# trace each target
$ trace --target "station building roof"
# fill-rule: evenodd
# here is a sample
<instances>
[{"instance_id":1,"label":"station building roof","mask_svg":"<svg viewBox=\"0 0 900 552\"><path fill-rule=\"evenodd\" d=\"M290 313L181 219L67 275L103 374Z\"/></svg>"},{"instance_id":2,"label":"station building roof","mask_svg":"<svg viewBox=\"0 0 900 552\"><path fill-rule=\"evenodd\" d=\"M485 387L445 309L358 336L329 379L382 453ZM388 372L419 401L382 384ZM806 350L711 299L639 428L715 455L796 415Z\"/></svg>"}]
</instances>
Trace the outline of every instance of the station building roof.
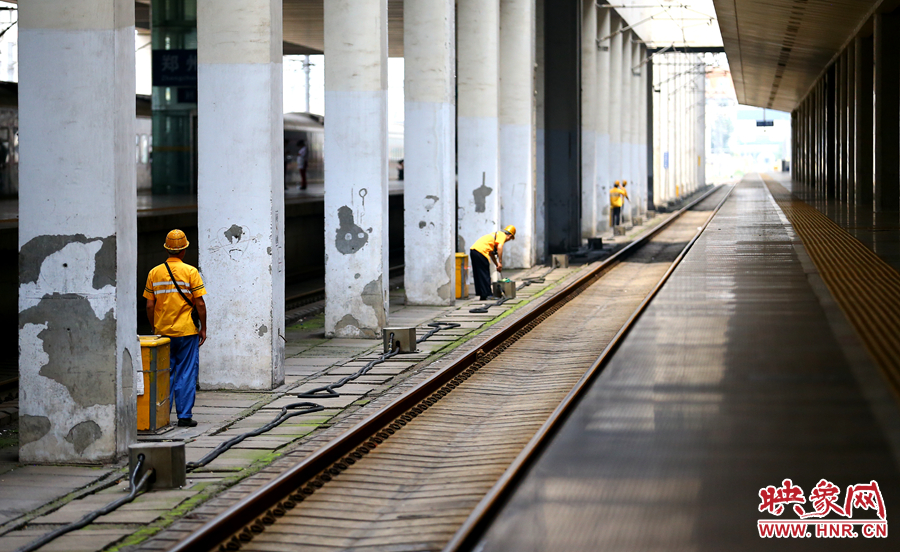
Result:
<instances>
[{"instance_id":1,"label":"station building roof","mask_svg":"<svg viewBox=\"0 0 900 552\"><path fill-rule=\"evenodd\" d=\"M857 36L871 34L871 15L877 12L888 13L898 8L899 0L714 0L719 25L732 74L738 101L743 104L791 112L799 103L837 55Z\"/></svg>"}]
</instances>

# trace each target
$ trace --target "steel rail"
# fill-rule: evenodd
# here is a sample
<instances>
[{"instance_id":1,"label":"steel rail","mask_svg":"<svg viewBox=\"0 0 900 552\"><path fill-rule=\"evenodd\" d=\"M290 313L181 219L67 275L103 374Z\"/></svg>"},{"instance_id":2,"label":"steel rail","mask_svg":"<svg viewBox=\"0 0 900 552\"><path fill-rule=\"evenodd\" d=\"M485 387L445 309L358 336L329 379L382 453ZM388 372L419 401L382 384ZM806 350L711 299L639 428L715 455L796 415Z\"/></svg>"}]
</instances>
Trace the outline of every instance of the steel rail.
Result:
<instances>
[{"instance_id":1,"label":"steel rail","mask_svg":"<svg viewBox=\"0 0 900 552\"><path fill-rule=\"evenodd\" d=\"M596 377L602 372L638 319L646 309L719 211L734 189L733 185L712 212L704 224L682 250L651 291L638 306L591 367L580 379L488 493L479 503L442 552L457 552L473 549L512 494L517 484L566 420L583 394L588 390Z\"/></svg>"},{"instance_id":2,"label":"steel rail","mask_svg":"<svg viewBox=\"0 0 900 552\"><path fill-rule=\"evenodd\" d=\"M215 517L172 548L170 552L195 552L199 550L213 550L260 518L272 523L279 516L271 510L305 484L313 480L334 464L364 445L373 448L382 440L372 437L398 418L417 406L478 361L480 357L501 344L597 277L608 271L642 247L686 212L718 190L714 187L677 211L645 235L624 247L587 273L563 287L522 314L476 349L466 354L332 441L317 450L304 459Z\"/></svg>"}]
</instances>

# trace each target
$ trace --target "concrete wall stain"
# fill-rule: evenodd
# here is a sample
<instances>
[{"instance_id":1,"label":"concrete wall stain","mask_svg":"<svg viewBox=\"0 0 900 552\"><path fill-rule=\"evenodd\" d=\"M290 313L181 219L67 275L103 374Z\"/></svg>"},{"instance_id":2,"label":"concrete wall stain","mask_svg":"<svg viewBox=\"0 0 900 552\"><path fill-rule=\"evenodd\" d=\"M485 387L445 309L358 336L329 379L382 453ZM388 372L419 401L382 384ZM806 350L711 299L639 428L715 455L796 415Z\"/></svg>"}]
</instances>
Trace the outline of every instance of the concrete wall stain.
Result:
<instances>
[{"instance_id":1,"label":"concrete wall stain","mask_svg":"<svg viewBox=\"0 0 900 552\"><path fill-rule=\"evenodd\" d=\"M342 330L349 327L359 330L361 325L357 319L353 315L347 314L339 320L335 326L334 335L342 335Z\"/></svg>"},{"instance_id":2,"label":"concrete wall stain","mask_svg":"<svg viewBox=\"0 0 900 552\"><path fill-rule=\"evenodd\" d=\"M382 276L379 276L376 280L372 280L364 286L361 298L364 304L365 304L373 309L376 317L378 327L382 328L386 326L386 313L384 307L384 293L382 283ZM374 329L366 329L360 328L361 332L365 333L365 336L376 337Z\"/></svg>"},{"instance_id":3,"label":"concrete wall stain","mask_svg":"<svg viewBox=\"0 0 900 552\"><path fill-rule=\"evenodd\" d=\"M95 255L95 270L92 283L93 289L101 289L107 285L116 286L116 236L111 236L104 238L87 238L83 233L74 235L44 235L33 238L21 247L19 255L19 268L20 284L37 283L43 263L48 256L58 252L70 244L75 243L85 244L97 241L101 241L101 246Z\"/></svg>"},{"instance_id":4,"label":"concrete wall stain","mask_svg":"<svg viewBox=\"0 0 900 552\"><path fill-rule=\"evenodd\" d=\"M80 423L71 428L65 438L66 441L72 444L77 454L81 455L85 449L102 436L102 431L99 425L91 419Z\"/></svg>"},{"instance_id":5,"label":"concrete wall stain","mask_svg":"<svg viewBox=\"0 0 900 552\"><path fill-rule=\"evenodd\" d=\"M455 255L450 255L445 262L445 272L448 278L448 282L440 286L437 291L439 297L443 300L451 300L455 298Z\"/></svg>"},{"instance_id":6,"label":"concrete wall stain","mask_svg":"<svg viewBox=\"0 0 900 552\"><path fill-rule=\"evenodd\" d=\"M421 221L418 223L418 227L421 229L423 229L426 227L427 223L425 221Z\"/></svg>"},{"instance_id":7,"label":"concrete wall stain","mask_svg":"<svg viewBox=\"0 0 900 552\"><path fill-rule=\"evenodd\" d=\"M268 329L266 325L262 325L258 328L257 332L260 337L264 336L268 331Z\"/></svg>"},{"instance_id":8,"label":"concrete wall stain","mask_svg":"<svg viewBox=\"0 0 900 552\"><path fill-rule=\"evenodd\" d=\"M426 195L425 200L426 200L424 206L428 213L435 205L439 201L439 197L434 195Z\"/></svg>"},{"instance_id":9,"label":"concrete wall stain","mask_svg":"<svg viewBox=\"0 0 900 552\"><path fill-rule=\"evenodd\" d=\"M346 206L338 208L339 226L336 231L335 244L336 249L343 254L354 254L365 246L368 240L369 234L360 227L354 222L352 209Z\"/></svg>"},{"instance_id":10,"label":"concrete wall stain","mask_svg":"<svg viewBox=\"0 0 900 552\"><path fill-rule=\"evenodd\" d=\"M483 183L480 187L473 190L473 195L475 206L475 211L478 213L484 213L486 210L486 198L492 193L493 189L487 186Z\"/></svg>"},{"instance_id":11,"label":"concrete wall stain","mask_svg":"<svg viewBox=\"0 0 900 552\"><path fill-rule=\"evenodd\" d=\"M44 416L21 415L19 419L19 444L20 448L26 445L40 440L50 431L51 425L49 418Z\"/></svg>"},{"instance_id":12,"label":"concrete wall stain","mask_svg":"<svg viewBox=\"0 0 900 552\"><path fill-rule=\"evenodd\" d=\"M40 370L39 374L58 382L66 388L74 401L81 407L115 404L116 395L117 368L115 356L107 353L110 344L116 344L116 321L112 311L107 312L103 319L98 319L87 298L77 294L64 294L54 293L43 297L38 304L21 312L19 316L19 330L27 324L44 324L48 326L37 335L49 360Z\"/></svg>"}]
</instances>

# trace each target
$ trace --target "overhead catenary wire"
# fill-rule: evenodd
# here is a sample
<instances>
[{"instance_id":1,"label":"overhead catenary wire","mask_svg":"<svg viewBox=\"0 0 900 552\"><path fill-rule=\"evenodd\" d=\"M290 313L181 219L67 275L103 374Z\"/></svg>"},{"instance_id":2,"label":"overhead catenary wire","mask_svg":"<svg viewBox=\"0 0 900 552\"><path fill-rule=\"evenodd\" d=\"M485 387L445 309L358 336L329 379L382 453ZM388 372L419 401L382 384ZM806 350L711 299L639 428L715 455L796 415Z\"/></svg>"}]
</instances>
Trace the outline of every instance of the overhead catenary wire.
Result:
<instances>
[{"instance_id":1,"label":"overhead catenary wire","mask_svg":"<svg viewBox=\"0 0 900 552\"><path fill-rule=\"evenodd\" d=\"M105 515L132 501L145 490L155 472L152 468L146 471L138 482L136 482L137 475L143 465L145 458L145 454L139 454L137 462L129 480L130 484L129 494L114 501L101 508L86 515L76 522L71 523L41 537L22 547L18 548L15 552L32 552L42 547L63 535L84 527L88 525L101 516Z\"/></svg>"}]
</instances>

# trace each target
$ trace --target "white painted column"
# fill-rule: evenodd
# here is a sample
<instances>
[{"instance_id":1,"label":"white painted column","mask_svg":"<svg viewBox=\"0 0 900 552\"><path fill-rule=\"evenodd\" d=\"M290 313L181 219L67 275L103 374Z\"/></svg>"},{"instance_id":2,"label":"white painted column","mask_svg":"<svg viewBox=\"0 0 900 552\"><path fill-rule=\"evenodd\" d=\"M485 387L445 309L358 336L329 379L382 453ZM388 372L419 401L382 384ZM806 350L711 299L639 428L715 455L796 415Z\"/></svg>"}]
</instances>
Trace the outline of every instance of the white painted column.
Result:
<instances>
[{"instance_id":1,"label":"white painted column","mask_svg":"<svg viewBox=\"0 0 900 552\"><path fill-rule=\"evenodd\" d=\"M544 0L535 0L535 74L534 78L535 108L535 222L534 246L535 258L537 263L544 262L546 257L545 210L545 88L544 24Z\"/></svg>"},{"instance_id":2,"label":"white painted column","mask_svg":"<svg viewBox=\"0 0 900 552\"><path fill-rule=\"evenodd\" d=\"M325 191L326 300L325 325L326 335L338 337L370 338L378 336L386 324L388 309L388 289L387 58L387 0L328 0L324 5L325 85L325 107L327 115L325 127Z\"/></svg>"},{"instance_id":3,"label":"white painted column","mask_svg":"<svg viewBox=\"0 0 900 552\"><path fill-rule=\"evenodd\" d=\"M535 262L534 247L535 243L534 128L535 106L534 91L535 39L535 23L534 0L500 0L500 62L499 137L501 218L502 227L511 224L517 227L517 238L504 247L504 265L513 268L530 268Z\"/></svg>"},{"instance_id":4,"label":"white painted column","mask_svg":"<svg viewBox=\"0 0 900 552\"><path fill-rule=\"evenodd\" d=\"M622 100L622 58L623 34L618 32L623 23L620 17L615 14L610 14L611 24L611 34L615 34L609 40L609 105L608 109L609 117L609 130L610 138L609 155L610 179L609 186L611 187L615 181L623 180L622 147L622 111L623 107ZM606 206L611 204L607 195Z\"/></svg>"},{"instance_id":5,"label":"white painted column","mask_svg":"<svg viewBox=\"0 0 900 552\"><path fill-rule=\"evenodd\" d=\"M20 138L19 239L19 462L114 462L136 438L135 374L140 368L140 350L136 334L136 180L134 150L135 87L134 4L132 0L84 0L77 2L22 2L19 6L19 134Z\"/></svg>"},{"instance_id":6,"label":"white painted column","mask_svg":"<svg viewBox=\"0 0 900 552\"><path fill-rule=\"evenodd\" d=\"M641 82L641 72L640 59L641 44L636 40L638 36L634 35L635 40L632 45L630 63L630 72L632 105L631 132L632 140L630 153L631 163L631 172L634 182L632 190L634 194L632 204L632 215L636 217L641 216L646 195L646 182L643 168L640 162L641 134L641 127L643 123L644 103L644 97Z\"/></svg>"},{"instance_id":7,"label":"white painted column","mask_svg":"<svg viewBox=\"0 0 900 552\"><path fill-rule=\"evenodd\" d=\"M609 192L612 185L610 170L610 55L609 40L600 41L596 56L597 67L596 72L597 99L596 120L596 166L595 203L597 207L597 224L594 229L595 235L608 230L610 217ZM603 8L597 10L598 20L598 38L604 38L609 36L612 16L611 9Z\"/></svg>"},{"instance_id":8,"label":"white painted column","mask_svg":"<svg viewBox=\"0 0 900 552\"><path fill-rule=\"evenodd\" d=\"M284 382L284 288L282 56L281 0L201 0L198 4L198 220L199 260L208 295L208 336L200 355L200 383L202 388L235 389L270 389Z\"/></svg>"},{"instance_id":9,"label":"white painted column","mask_svg":"<svg viewBox=\"0 0 900 552\"><path fill-rule=\"evenodd\" d=\"M581 93L581 146L582 198L581 237L586 238L594 237L598 220L600 206L597 202L596 184L597 178L597 157L596 134L598 104L597 83L597 9L595 0L582 0Z\"/></svg>"},{"instance_id":10,"label":"white painted column","mask_svg":"<svg viewBox=\"0 0 900 552\"><path fill-rule=\"evenodd\" d=\"M455 302L455 252L456 248L455 165L456 108L455 103L455 6L453 0L405 0L404 5L405 147L404 214L405 269L404 280L407 304L418 305L449 305Z\"/></svg>"},{"instance_id":11,"label":"white painted column","mask_svg":"<svg viewBox=\"0 0 900 552\"><path fill-rule=\"evenodd\" d=\"M622 34L623 39L622 44L620 78L622 110L621 121L621 142L620 153L622 166L621 171L623 180L627 181L626 189L629 195L629 199L625 201L622 211L622 223L628 225L632 224L632 211L637 195L633 176L632 157L633 144L632 127L634 100L632 93L632 49L633 31L627 31Z\"/></svg>"},{"instance_id":12,"label":"white painted column","mask_svg":"<svg viewBox=\"0 0 900 552\"><path fill-rule=\"evenodd\" d=\"M648 148L648 119L649 115L648 106L648 85L650 76L649 74L651 65L645 61L648 55L647 48L645 45L641 45L639 52L639 60L641 64L639 84L640 92L639 96L640 100L639 137L638 157L637 157L640 169L642 185L644 191L643 198L640 208L640 215L645 216L648 209L649 195L648 185L649 187Z\"/></svg>"},{"instance_id":13,"label":"white painted column","mask_svg":"<svg viewBox=\"0 0 900 552\"><path fill-rule=\"evenodd\" d=\"M696 96L698 113L696 122L697 128L697 140L698 148L697 155L699 159L697 166L697 186L701 188L706 185L706 177L705 173L706 165L706 115L705 111L706 103L705 89L706 81L706 67L702 55L698 55L697 58L698 67Z\"/></svg>"},{"instance_id":14,"label":"white painted column","mask_svg":"<svg viewBox=\"0 0 900 552\"><path fill-rule=\"evenodd\" d=\"M458 82L457 152L458 192L458 250L466 253L478 238L487 233L497 231L502 223L500 219L499 154L499 0L457 0Z\"/></svg>"}]
</instances>

